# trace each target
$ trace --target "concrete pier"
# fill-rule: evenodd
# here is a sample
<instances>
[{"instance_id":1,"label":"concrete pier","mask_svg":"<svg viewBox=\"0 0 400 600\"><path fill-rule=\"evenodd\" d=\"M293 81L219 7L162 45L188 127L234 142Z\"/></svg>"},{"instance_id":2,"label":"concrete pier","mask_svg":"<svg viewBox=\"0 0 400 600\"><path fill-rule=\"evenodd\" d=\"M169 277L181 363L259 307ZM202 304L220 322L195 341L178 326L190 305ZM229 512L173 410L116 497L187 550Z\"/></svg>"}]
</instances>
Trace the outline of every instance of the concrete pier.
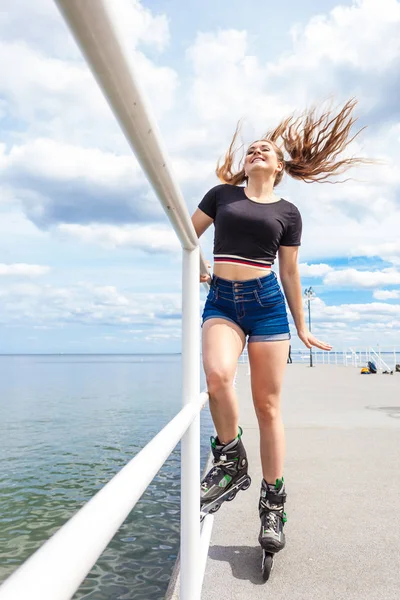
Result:
<instances>
[{"instance_id":1,"label":"concrete pier","mask_svg":"<svg viewBox=\"0 0 400 600\"><path fill-rule=\"evenodd\" d=\"M202 596L203 600L251 600L271 598L278 600L397 600L400 596L400 375L360 375L360 370L353 367L319 365L312 369L303 364L288 365L283 392L282 405L287 447L284 473L288 497L286 507L288 522L285 528L287 547L278 555L269 581L264 584L261 574L261 550L258 544L259 521L257 507L262 474L259 453L259 432L250 394L250 379L247 365L239 365L237 384L244 444L248 454L252 484L249 490L239 493L233 502L224 504L216 514L207 563Z\"/></svg>"}]
</instances>

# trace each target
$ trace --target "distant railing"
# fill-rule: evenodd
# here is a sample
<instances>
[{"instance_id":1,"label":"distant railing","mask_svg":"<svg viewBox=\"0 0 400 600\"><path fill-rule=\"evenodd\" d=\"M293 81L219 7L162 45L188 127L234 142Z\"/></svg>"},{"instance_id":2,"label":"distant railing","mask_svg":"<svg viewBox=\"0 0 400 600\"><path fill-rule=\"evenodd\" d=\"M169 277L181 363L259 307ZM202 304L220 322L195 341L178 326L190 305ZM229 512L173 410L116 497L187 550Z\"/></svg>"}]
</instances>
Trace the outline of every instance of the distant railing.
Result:
<instances>
[{"instance_id":1,"label":"distant railing","mask_svg":"<svg viewBox=\"0 0 400 600\"><path fill-rule=\"evenodd\" d=\"M400 364L400 348L387 346L376 347L376 350L370 346L362 349L357 349L351 348L329 352L313 349L313 365L325 364L330 365L343 365L347 367L351 366L360 368L368 365L369 361L373 362L379 371L394 371L397 364ZM301 363L307 365L310 363L310 353L308 349L291 349L291 358L293 363ZM248 355L246 349L242 354L239 360L239 364L248 364Z\"/></svg>"},{"instance_id":2,"label":"distant railing","mask_svg":"<svg viewBox=\"0 0 400 600\"><path fill-rule=\"evenodd\" d=\"M139 85L135 70L128 59L105 0L55 0L75 37L114 114L165 211L181 243L183 251L182 284L182 341L183 407L180 413L135 457L66 524L4 582L0 589L0 600L69 600L77 589L181 438L181 499L180 600L200 600L202 583L213 518L209 515L205 519L200 537L200 436L199 413L208 399L208 393L200 394L200 296L199 292L200 264L204 274L208 270L200 250L198 239L185 204L161 144L161 136Z\"/></svg>"}]
</instances>

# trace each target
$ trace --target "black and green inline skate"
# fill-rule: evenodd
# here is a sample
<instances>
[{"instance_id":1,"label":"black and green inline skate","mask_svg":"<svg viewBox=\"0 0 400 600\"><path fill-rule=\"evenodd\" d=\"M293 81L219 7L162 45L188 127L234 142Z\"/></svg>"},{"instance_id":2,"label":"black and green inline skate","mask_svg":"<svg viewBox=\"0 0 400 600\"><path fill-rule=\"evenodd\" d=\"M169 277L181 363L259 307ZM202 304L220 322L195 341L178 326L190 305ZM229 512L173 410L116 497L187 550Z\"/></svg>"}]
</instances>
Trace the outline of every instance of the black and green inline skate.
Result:
<instances>
[{"instance_id":1,"label":"black and green inline skate","mask_svg":"<svg viewBox=\"0 0 400 600\"><path fill-rule=\"evenodd\" d=\"M275 485L270 485L263 479L261 486L259 505L259 514L261 521L261 527L258 539L263 551L262 564L262 573L264 581L268 581L273 565L274 555L285 547L285 537L283 529L287 519L284 510L284 505L286 498L284 479L281 479L277 479Z\"/></svg>"},{"instance_id":2,"label":"black and green inline skate","mask_svg":"<svg viewBox=\"0 0 400 600\"><path fill-rule=\"evenodd\" d=\"M207 514L216 512L221 506L223 502L233 500L239 490L244 490L248 489L251 483L251 479L248 473L248 464L246 452L241 439L243 431L239 426L239 434L234 440L226 444L220 444L218 438L211 437L211 448L213 455L213 466L201 482L201 488L200 492L201 500L201 508L200 517L202 521Z\"/></svg>"}]
</instances>

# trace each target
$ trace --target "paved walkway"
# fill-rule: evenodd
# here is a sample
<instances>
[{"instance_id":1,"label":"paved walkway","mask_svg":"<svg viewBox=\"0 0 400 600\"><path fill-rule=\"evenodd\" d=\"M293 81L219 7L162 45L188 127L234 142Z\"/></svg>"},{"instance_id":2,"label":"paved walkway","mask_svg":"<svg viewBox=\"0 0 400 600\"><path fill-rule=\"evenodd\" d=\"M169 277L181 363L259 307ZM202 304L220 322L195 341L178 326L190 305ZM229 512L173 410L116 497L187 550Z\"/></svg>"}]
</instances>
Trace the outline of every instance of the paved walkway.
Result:
<instances>
[{"instance_id":1,"label":"paved walkway","mask_svg":"<svg viewBox=\"0 0 400 600\"><path fill-rule=\"evenodd\" d=\"M259 434L251 399L247 366L240 364L237 382L244 442L248 455L253 483L249 490L239 493L233 502L224 504L216 515L203 588L202 600L253 600L270 598L276 600L398 600L400 596L400 375L359 375L359 368L321 365L311 369L305 365L288 365L283 395L283 408L287 445L285 476L288 498L286 509L288 520L286 527L287 546L276 558L270 580L264 584L260 573L261 551L257 541L259 526L257 507L261 474L259 454Z\"/></svg>"}]
</instances>

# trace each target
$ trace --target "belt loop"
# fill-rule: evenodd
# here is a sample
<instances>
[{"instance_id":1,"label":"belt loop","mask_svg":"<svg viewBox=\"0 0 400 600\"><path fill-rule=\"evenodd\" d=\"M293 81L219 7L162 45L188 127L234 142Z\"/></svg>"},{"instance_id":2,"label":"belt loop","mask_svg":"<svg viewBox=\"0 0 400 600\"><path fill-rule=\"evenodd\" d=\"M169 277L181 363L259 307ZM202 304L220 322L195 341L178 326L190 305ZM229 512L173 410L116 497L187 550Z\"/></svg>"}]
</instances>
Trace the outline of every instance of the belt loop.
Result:
<instances>
[{"instance_id":1,"label":"belt loop","mask_svg":"<svg viewBox=\"0 0 400 600\"><path fill-rule=\"evenodd\" d=\"M257 283L259 288L262 288L262 284L259 277L258 279L257 277Z\"/></svg>"}]
</instances>

